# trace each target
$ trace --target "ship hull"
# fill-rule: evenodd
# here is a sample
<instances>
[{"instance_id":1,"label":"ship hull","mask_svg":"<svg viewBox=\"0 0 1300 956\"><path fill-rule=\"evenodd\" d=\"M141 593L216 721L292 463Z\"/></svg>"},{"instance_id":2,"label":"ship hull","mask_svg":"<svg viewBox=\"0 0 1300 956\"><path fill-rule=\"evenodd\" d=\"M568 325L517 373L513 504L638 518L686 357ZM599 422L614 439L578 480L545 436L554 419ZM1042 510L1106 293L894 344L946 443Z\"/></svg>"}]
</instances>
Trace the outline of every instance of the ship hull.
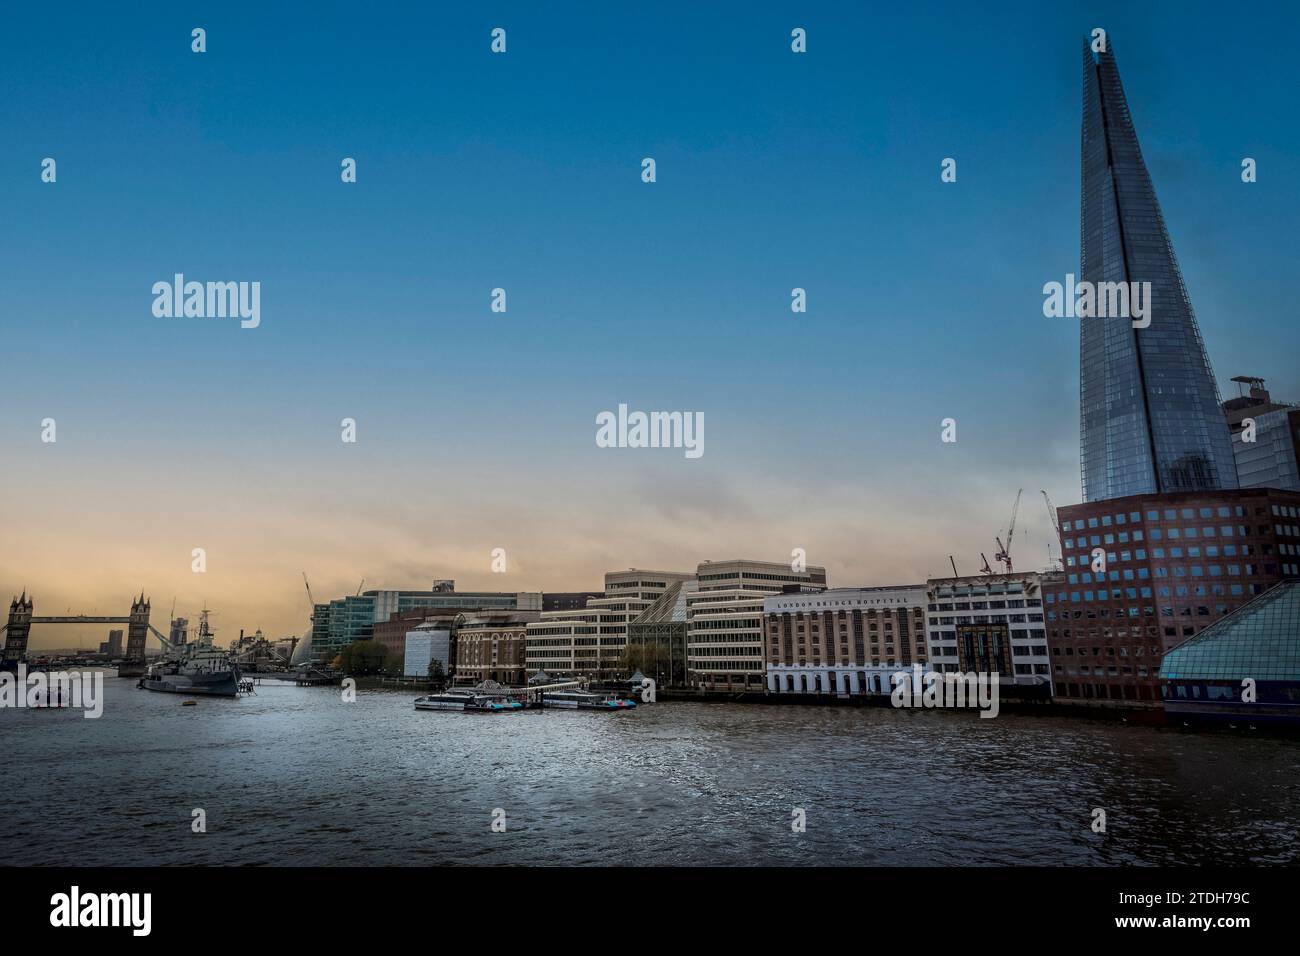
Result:
<instances>
[{"instance_id":1,"label":"ship hull","mask_svg":"<svg viewBox=\"0 0 1300 956\"><path fill-rule=\"evenodd\" d=\"M523 710L523 705L517 702L509 701L481 701L445 699L439 700L432 700L421 698L413 702L416 710L444 710L459 711L469 713L502 713L519 711Z\"/></svg>"},{"instance_id":2,"label":"ship hull","mask_svg":"<svg viewBox=\"0 0 1300 956\"><path fill-rule=\"evenodd\" d=\"M193 678L182 675L168 675L156 678L145 677L140 683L141 687L147 690L192 695L217 696L234 698L238 696L238 681L232 672L231 674L215 675L211 678Z\"/></svg>"},{"instance_id":3,"label":"ship hull","mask_svg":"<svg viewBox=\"0 0 1300 956\"><path fill-rule=\"evenodd\" d=\"M631 709L636 706L635 702L617 699L609 700L574 700L570 699L556 700L543 695L542 706L548 709L590 710L610 712Z\"/></svg>"}]
</instances>

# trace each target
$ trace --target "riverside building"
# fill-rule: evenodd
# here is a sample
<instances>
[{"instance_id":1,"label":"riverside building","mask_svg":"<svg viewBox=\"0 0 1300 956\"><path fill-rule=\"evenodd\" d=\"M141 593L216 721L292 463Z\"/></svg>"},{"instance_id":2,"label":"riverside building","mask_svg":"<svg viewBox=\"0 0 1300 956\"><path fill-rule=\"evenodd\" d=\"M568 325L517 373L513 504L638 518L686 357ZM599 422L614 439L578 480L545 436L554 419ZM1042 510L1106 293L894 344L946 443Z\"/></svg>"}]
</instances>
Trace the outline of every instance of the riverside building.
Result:
<instances>
[{"instance_id":1,"label":"riverside building","mask_svg":"<svg viewBox=\"0 0 1300 956\"><path fill-rule=\"evenodd\" d=\"M1238 722L1250 726L1263 723L1300 725L1300 581L1287 581L1274 586L1167 653L1162 660L1160 671L1165 710L1172 718L1190 721Z\"/></svg>"},{"instance_id":2,"label":"riverside building","mask_svg":"<svg viewBox=\"0 0 1300 956\"><path fill-rule=\"evenodd\" d=\"M1043 685L1050 695L1052 688L1050 660L1044 610L1043 584L1057 579L1058 573L1030 571L928 579L926 586L927 624L932 670L945 673L998 672L1002 684Z\"/></svg>"},{"instance_id":3,"label":"riverside building","mask_svg":"<svg viewBox=\"0 0 1300 956\"><path fill-rule=\"evenodd\" d=\"M826 588L825 568L812 566L798 572L787 563L734 559L725 561L701 563L696 570L697 589L686 596L687 614L686 646L688 681L704 690L763 691L766 686L766 663L763 620L765 599L788 589Z\"/></svg>"},{"instance_id":4,"label":"riverside building","mask_svg":"<svg viewBox=\"0 0 1300 956\"><path fill-rule=\"evenodd\" d=\"M446 629L450 634L454 634L459 624L465 620L467 614L478 613L479 609L458 610L454 609L420 608L395 613L386 621L374 624L372 639L384 646L388 653L386 659L396 665L405 659L407 634L420 625L428 624Z\"/></svg>"},{"instance_id":5,"label":"riverside building","mask_svg":"<svg viewBox=\"0 0 1300 956\"><path fill-rule=\"evenodd\" d=\"M539 620L541 611L495 611L482 613L462 620L456 628L454 670L456 683L477 684L487 679L511 686L522 686L526 680L526 663L525 652L528 623Z\"/></svg>"},{"instance_id":6,"label":"riverside building","mask_svg":"<svg viewBox=\"0 0 1300 956\"><path fill-rule=\"evenodd\" d=\"M1300 578L1300 493L1271 488L1144 495L1064 507L1058 511L1065 576L1058 586L1045 588L1044 600L1057 696L1082 704L1140 709L1160 707L1159 667L1163 655L1280 582Z\"/></svg>"},{"instance_id":7,"label":"riverside building","mask_svg":"<svg viewBox=\"0 0 1300 956\"><path fill-rule=\"evenodd\" d=\"M620 662L627 643L629 625L674 584L694 578L690 572L628 569L606 573L603 597L588 599L584 608L541 613L539 620L527 626L526 662L529 675L540 669L554 676L579 677L598 680L610 680L625 675Z\"/></svg>"},{"instance_id":8,"label":"riverside building","mask_svg":"<svg viewBox=\"0 0 1300 956\"><path fill-rule=\"evenodd\" d=\"M688 599L698 588L697 581L676 581L651 605L628 625L628 646L638 646L641 650L639 668L661 688L683 689L688 686L686 646L688 627Z\"/></svg>"},{"instance_id":9,"label":"riverside building","mask_svg":"<svg viewBox=\"0 0 1300 956\"><path fill-rule=\"evenodd\" d=\"M312 618L313 624L310 643L312 655L329 660L354 641L373 637L375 624L390 620L393 614L424 608L450 609L463 611L486 610L542 610L542 596L541 592L457 592L453 580L439 580L429 591L373 590L314 606Z\"/></svg>"},{"instance_id":10,"label":"riverside building","mask_svg":"<svg viewBox=\"0 0 1300 956\"><path fill-rule=\"evenodd\" d=\"M926 632L927 588L922 585L891 587L790 591L763 599L764 644L767 692L774 694L832 694L849 697L891 693L891 674L918 664L928 671L930 658Z\"/></svg>"}]
</instances>

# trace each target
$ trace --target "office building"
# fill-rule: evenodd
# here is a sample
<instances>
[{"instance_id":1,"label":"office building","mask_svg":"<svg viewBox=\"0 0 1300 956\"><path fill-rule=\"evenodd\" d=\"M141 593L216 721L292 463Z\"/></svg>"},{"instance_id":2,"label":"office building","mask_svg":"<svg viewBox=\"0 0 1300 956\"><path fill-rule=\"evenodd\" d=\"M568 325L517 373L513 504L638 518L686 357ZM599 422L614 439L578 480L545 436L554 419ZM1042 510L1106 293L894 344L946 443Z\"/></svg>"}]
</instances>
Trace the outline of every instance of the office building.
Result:
<instances>
[{"instance_id":1,"label":"office building","mask_svg":"<svg viewBox=\"0 0 1300 956\"><path fill-rule=\"evenodd\" d=\"M1229 425L1240 488L1278 488L1300 492L1300 406L1273 401L1263 378L1239 375L1232 380L1249 391L1223 403L1223 409Z\"/></svg>"},{"instance_id":2,"label":"office building","mask_svg":"<svg viewBox=\"0 0 1300 956\"><path fill-rule=\"evenodd\" d=\"M796 571L790 563L732 559L718 562L703 562L697 568L695 577L699 587L686 596L688 620L686 641L688 680L692 685L706 690L737 691L763 691L766 686L766 664L763 621L765 600L773 595L802 588L824 589L827 584L825 568L812 566Z\"/></svg>"},{"instance_id":3,"label":"office building","mask_svg":"<svg viewBox=\"0 0 1300 956\"><path fill-rule=\"evenodd\" d=\"M169 632L169 640L172 645L178 647L187 643L188 625L188 618L179 617L171 620Z\"/></svg>"},{"instance_id":4,"label":"office building","mask_svg":"<svg viewBox=\"0 0 1300 956\"><path fill-rule=\"evenodd\" d=\"M584 591L580 592L544 592L542 596L542 611L580 610L586 608L588 599L598 599L604 597L604 592L598 591Z\"/></svg>"},{"instance_id":5,"label":"office building","mask_svg":"<svg viewBox=\"0 0 1300 956\"><path fill-rule=\"evenodd\" d=\"M552 675L608 680L627 676L622 661L630 624L648 608L674 583L691 579L691 572L628 569L605 574L605 589L600 597L588 599L584 608L543 612L537 622L529 624L526 651L527 668L530 675L541 669Z\"/></svg>"},{"instance_id":6,"label":"office building","mask_svg":"<svg viewBox=\"0 0 1300 956\"><path fill-rule=\"evenodd\" d=\"M526 670L530 677L540 669L552 676L594 678L598 673L599 640L603 626L607 636L616 635L619 630L612 617L594 610L578 609L565 611L543 612L539 621L526 626Z\"/></svg>"},{"instance_id":7,"label":"office building","mask_svg":"<svg viewBox=\"0 0 1300 956\"><path fill-rule=\"evenodd\" d=\"M1104 283L1150 283L1148 327L1135 329L1129 317L1081 318L1081 466L1084 502L1097 502L1163 492L1233 489L1238 487L1235 459L1216 384L1155 191L1144 162L1109 37L1105 52L1097 54L1085 42L1083 72L1081 281L1101 290Z\"/></svg>"},{"instance_id":8,"label":"office building","mask_svg":"<svg viewBox=\"0 0 1300 956\"><path fill-rule=\"evenodd\" d=\"M113 658L118 658L122 656L123 648L123 637L124 631L120 629L111 629L109 633L108 641L102 642L99 646L99 654Z\"/></svg>"},{"instance_id":9,"label":"office building","mask_svg":"<svg viewBox=\"0 0 1300 956\"><path fill-rule=\"evenodd\" d=\"M932 670L945 673L999 673L1000 684L1042 686L1050 696L1052 685L1049 649L1044 610L1044 586L1064 576L1057 572L1025 571L929 579L926 584L927 624Z\"/></svg>"},{"instance_id":10,"label":"office building","mask_svg":"<svg viewBox=\"0 0 1300 956\"><path fill-rule=\"evenodd\" d=\"M405 660L406 635L420 624L430 623L445 628L453 635L459 625L467 616L479 613L481 609L427 608L423 607L392 614L388 620L374 624L372 639L384 646L387 651L386 661L397 662Z\"/></svg>"},{"instance_id":11,"label":"office building","mask_svg":"<svg viewBox=\"0 0 1300 956\"><path fill-rule=\"evenodd\" d=\"M354 641L373 638L375 624L391 620L393 614L423 608L453 609L462 611L497 610L541 610L542 596L540 592L457 592L453 581L439 580L429 591L385 590L372 590L314 606L312 618L311 650L314 656L328 660Z\"/></svg>"},{"instance_id":12,"label":"office building","mask_svg":"<svg viewBox=\"0 0 1300 956\"><path fill-rule=\"evenodd\" d=\"M1083 704L1138 709L1160 707L1160 657L1280 582L1300 578L1300 492L1271 489L1243 489L1234 491L1141 495L1064 507L1058 511L1065 578L1059 585L1044 588L1044 605L1057 698Z\"/></svg>"}]
</instances>

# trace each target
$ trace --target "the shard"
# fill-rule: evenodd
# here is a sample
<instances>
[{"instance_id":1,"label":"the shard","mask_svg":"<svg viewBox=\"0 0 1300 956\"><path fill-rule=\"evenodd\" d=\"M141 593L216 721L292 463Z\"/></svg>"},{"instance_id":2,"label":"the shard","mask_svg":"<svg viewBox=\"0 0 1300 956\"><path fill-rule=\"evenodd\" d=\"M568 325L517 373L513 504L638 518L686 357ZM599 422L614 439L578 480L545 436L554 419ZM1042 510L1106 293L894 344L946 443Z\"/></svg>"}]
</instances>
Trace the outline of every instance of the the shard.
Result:
<instances>
[{"instance_id":1,"label":"the shard","mask_svg":"<svg viewBox=\"0 0 1300 956\"><path fill-rule=\"evenodd\" d=\"M1085 41L1081 151L1081 283L1150 283L1149 327L1136 329L1128 318L1081 318L1081 466L1084 501L1099 501L1143 493L1237 488L1238 484L1228 425L1219 404L1218 390L1148 171L1145 165L1108 37L1104 52L1097 52Z\"/></svg>"}]
</instances>

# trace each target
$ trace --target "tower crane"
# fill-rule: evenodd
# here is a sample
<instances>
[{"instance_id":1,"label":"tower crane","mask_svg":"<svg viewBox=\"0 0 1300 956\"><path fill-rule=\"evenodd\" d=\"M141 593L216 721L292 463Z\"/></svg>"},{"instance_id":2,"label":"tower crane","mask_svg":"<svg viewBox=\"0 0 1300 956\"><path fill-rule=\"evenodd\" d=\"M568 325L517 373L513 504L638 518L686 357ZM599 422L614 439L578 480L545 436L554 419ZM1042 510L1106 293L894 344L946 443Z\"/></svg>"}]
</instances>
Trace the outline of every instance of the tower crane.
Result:
<instances>
[{"instance_id":1,"label":"tower crane","mask_svg":"<svg viewBox=\"0 0 1300 956\"><path fill-rule=\"evenodd\" d=\"M1052 524L1059 538L1061 531L1059 519L1055 508L1048 494L1045 490L1041 490Z\"/></svg>"},{"instance_id":2,"label":"tower crane","mask_svg":"<svg viewBox=\"0 0 1300 956\"><path fill-rule=\"evenodd\" d=\"M312 595L307 577L304 570L302 574L309 600L310 605L314 610L315 602Z\"/></svg>"},{"instance_id":3,"label":"tower crane","mask_svg":"<svg viewBox=\"0 0 1300 956\"><path fill-rule=\"evenodd\" d=\"M1008 528L1006 545L1004 545L999 537L995 536L995 540L998 545L998 550L995 554L995 560L1004 563L1007 573L1011 573L1013 569L1010 551L1014 535L1016 519L1023 489L1019 489L1014 504Z\"/></svg>"},{"instance_id":4,"label":"tower crane","mask_svg":"<svg viewBox=\"0 0 1300 956\"><path fill-rule=\"evenodd\" d=\"M1051 523L1055 531L1058 540L1062 539L1060 522L1055 508L1048 494L1044 489L1040 491L1044 499ZM1048 546L1049 564L1055 567L1052 557L1052 548L1050 540Z\"/></svg>"}]
</instances>

